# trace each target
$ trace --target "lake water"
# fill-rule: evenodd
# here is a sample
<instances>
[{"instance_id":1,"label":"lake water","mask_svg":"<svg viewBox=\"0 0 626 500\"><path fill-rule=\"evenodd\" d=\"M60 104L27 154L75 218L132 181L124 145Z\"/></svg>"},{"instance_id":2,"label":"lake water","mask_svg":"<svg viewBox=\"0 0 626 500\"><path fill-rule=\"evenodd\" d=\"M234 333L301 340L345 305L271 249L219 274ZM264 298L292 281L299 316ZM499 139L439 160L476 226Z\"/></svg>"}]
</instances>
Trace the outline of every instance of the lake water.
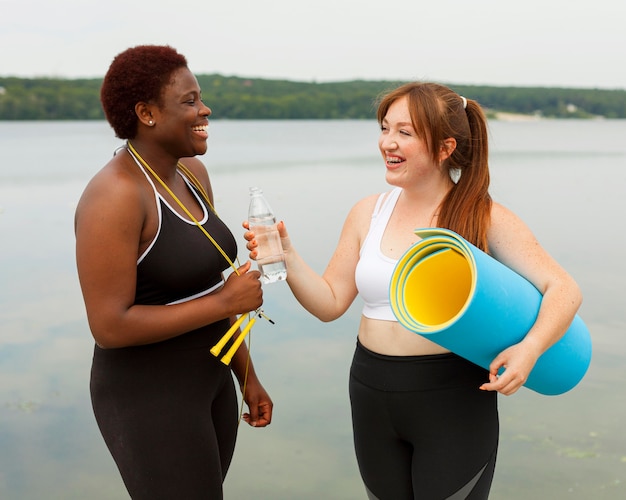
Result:
<instances>
[{"instance_id":1,"label":"lake water","mask_svg":"<svg viewBox=\"0 0 626 500\"><path fill-rule=\"evenodd\" d=\"M571 391L559 396L542 396L524 388L512 397L500 397L501 443L491 499L547 499L596 500L626 498L626 357L625 256L626 176L626 121L544 121L491 122L492 196L519 214L531 227L541 242L579 282L585 298L580 314L592 333L595 354L585 379ZM0 498L9 500L42 499L123 499L128 497L99 433L90 407L88 383L92 346L74 264L73 212L84 185L121 144L105 122L0 122ZM235 457L225 484L226 499L364 499L353 451L347 389L347 378L361 305L359 298L344 317L327 325L306 314L291 296L285 282L265 286L265 311L277 323L258 322L250 343L257 371L275 403L274 422L267 429L253 429L241 424ZM313 267L322 272L335 246L344 219L350 207L363 196L388 189L376 144L378 130L375 121L215 121L211 122L209 150L203 158L212 176L217 211L239 237L241 259L247 259L240 223L246 218L249 185L261 186L279 218L286 220L294 243Z\"/></svg>"}]
</instances>

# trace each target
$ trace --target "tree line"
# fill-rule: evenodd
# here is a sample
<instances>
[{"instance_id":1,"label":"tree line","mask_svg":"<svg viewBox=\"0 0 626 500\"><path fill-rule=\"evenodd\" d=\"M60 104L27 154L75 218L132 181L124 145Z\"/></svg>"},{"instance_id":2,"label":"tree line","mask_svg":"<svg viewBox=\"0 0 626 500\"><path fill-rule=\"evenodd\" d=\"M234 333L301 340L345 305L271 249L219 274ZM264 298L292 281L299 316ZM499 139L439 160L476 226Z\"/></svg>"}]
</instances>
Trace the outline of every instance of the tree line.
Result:
<instances>
[{"instance_id":1,"label":"tree line","mask_svg":"<svg viewBox=\"0 0 626 500\"><path fill-rule=\"evenodd\" d=\"M366 81L362 80L324 83L237 77L212 74L197 76L205 102L212 110L214 119L374 119L378 96L405 81ZM552 118L626 118L626 90L531 87L507 87L446 84L460 94L478 101L491 118L499 112L516 113ZM104 120L99 98L99 91L103 79L81 79L0 77L0 120Z\"/></svg>"}]
</instances>

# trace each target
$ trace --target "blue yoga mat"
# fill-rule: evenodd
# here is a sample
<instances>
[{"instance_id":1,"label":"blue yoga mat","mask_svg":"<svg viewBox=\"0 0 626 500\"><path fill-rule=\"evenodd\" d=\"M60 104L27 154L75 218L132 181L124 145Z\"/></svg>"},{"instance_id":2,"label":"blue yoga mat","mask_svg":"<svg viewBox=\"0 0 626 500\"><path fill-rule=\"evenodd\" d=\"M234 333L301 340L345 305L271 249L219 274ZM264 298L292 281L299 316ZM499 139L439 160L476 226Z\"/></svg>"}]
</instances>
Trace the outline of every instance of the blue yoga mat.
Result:
<instances>
[{"instance_id":1,"label":"blue yoga mat","mask_svg":"<svg viewBox=\"0 0 626 500\"><path fill-rule=\"evenodd\" d=\"M538 313L542 297L539 291L526 279L465 240L453 231L437 228L415 230L416 234L422 238L403 255L395 267L390 286L390 301L395 316L404 327L487 369L495 357L506 348L522 340L534 323ZM590 333L578 314L564 336L540 357L525 383L526 387L544 395L557 395L569 391L584 377L590 363L592 351Z\"/></svg>"}]
</instances>

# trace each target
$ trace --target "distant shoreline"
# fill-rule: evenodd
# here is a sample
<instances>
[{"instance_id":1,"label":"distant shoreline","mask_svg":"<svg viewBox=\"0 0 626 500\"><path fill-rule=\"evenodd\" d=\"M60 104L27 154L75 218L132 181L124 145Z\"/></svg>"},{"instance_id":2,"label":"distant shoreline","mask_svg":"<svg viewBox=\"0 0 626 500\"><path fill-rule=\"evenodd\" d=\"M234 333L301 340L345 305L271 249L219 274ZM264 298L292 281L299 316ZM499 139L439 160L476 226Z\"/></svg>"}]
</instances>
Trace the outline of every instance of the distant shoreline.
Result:
<instances>
[{"instance_id":1,"label":"distant shoreline","mask_svg":"<svg viewBox=\"0 0 626 500\"><path fill-rule=\"evenodd\" d=\"M231 119L366 119L374 117L377 100L382 93L405 82L375 81L356 81L329 83L315 83L230 77L215 75L196 75L206 102L210 103L215 117ZM541 88L449 85L459 95L470 96L482 106L489 118L510 121L523 121L553 118L594 119L600 117L626 119L626 90ZM74 80L0 78L0 120L104 119L99 96L102 79Z\"/></svg>"},{"instance_id":2,"label":"distant shoreline","mask_svg":"<svg viewBox=\"0 0 626 500\"><path fill-rule=\"evenodd\" d=\"M537 114L526 114L506 112L501 112L495 111L490 115L495 119L501 121L508 121L512 122L525 121L523 122L532 121L538 121L544 119L544 118Z\"/></svg>"}]
</instances>

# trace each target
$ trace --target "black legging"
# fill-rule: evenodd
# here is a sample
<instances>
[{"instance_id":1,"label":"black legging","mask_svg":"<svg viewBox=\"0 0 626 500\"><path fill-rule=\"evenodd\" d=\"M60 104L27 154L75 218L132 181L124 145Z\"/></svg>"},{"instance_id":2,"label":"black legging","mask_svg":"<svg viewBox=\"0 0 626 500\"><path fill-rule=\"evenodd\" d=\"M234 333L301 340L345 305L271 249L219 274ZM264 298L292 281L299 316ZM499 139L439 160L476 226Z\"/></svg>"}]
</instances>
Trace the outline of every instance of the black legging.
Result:
<instances>
[{"instance_id":1,"label":"black legging","mask_svg":"<svg viewBox=\"0 0 626 500\"><path fill-rule=\"evenodd\" d=\"M412 499L443 500L488 499L495 465L499 430L497 407L497 393L478 390L479 386L487 380L487 371L453 354L401 357L378 355L357 344L351 370L349 387L351 400L355 449L359 468L370 498L381 500L407 500Z\"/></svg>"},{"instance_id":2,"label":"black legging","mask_svg":"<svg viewBox=\"0 0 626 500\"><path fill-rule=\"evenodd\" d=\"M105 350L95 347L91 376L91 395L95 416L104 439L116 463L129 494L135 500L222 499L222 484L233 454L237 429L237 398L230 369L209 353L209 347L186 346L171 342L139 347Z\"/></svg>"}]
</instances>

